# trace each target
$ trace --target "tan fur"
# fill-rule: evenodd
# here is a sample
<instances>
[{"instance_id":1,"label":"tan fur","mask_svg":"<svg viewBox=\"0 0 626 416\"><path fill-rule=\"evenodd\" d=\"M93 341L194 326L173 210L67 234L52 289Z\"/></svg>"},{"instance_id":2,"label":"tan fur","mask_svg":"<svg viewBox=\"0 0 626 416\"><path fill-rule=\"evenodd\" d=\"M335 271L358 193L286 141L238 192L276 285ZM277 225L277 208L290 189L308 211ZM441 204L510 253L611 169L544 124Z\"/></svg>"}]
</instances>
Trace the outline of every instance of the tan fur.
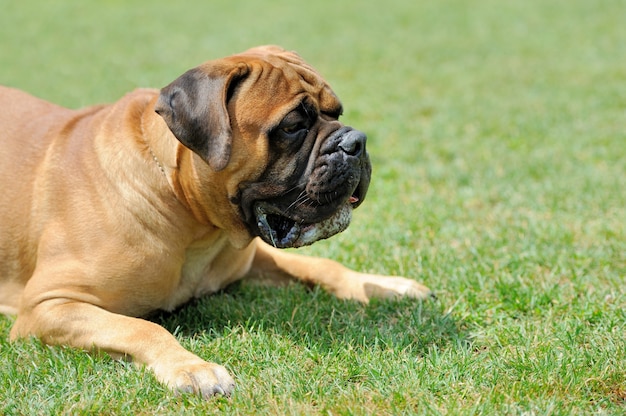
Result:
<instances>
[{"instance_id":1,"label":"tan fur","mask_svg":"<svg viewBox=\"0 0 626 416\"><path fill-rule=\"evenodd\" d=\"M212 293L245 276L268 275L290 278L323 287L341 298L366 302L373 296L408 296L421 299L429 294L429 289L409 279L360 274L327 259L311 258L279 250L249 235L230 199L242 182L256 179L266 170L270 151L266 141L258 140L260 126L277 122L298 92L293 80L277 79L269 97L252 88L252 80L243 83L238 94L241 98L228 108L233 128L233 147L227 167L216 172L177 140L154 109L159 90L136 90L114 104L75 111L62 108L9 88L0 87L0 171L0 312L17 314L10 339L35 336L50 344L64 344L88 350L99 349L116 356L130 356L138 364L151 368L159 380L174 389L199 393L206 397L231 393L235 382L223 367L203 360L181 347L174 337L163 328L140 317L159 309L171 310L193 298ZM258 72L265 64L254 55L274 56L275 49L261 49L235 61L244 61ZM233 65L232 57L217 61L217 65Z\"/></svg>"}]
</instances>

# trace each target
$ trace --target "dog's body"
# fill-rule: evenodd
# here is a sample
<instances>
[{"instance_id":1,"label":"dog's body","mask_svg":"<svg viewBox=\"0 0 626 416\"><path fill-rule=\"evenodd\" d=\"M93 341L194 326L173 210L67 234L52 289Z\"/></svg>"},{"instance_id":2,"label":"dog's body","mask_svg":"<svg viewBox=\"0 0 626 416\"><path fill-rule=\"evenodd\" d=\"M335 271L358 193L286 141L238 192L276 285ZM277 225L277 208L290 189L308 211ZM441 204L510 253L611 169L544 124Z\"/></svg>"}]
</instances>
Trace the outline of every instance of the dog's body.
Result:
<instances>
[{"instance_id":1,"label":"dog's body","mask_svg":"<svg viewBox=\"0 0 626 416\"><path fill-rule=\"evenodd\" d=\"M171 310L195 297L212 293L243 277L291 278L327 289L339 297L367 302L373 296L405 296L424 298L430 290L409 279L356 273L330 260L306 257L273 248L302 246L342 231L348 224L351 210L365 197L370 173L364 135L337 122L342 106L323 79L296 55L271 46L210 62L190 71L162 90L136 90L110 106L99 106L77 111L62 108L13 89L0 88L0 176L0 312L18 314L10 338L36 336L48 343L102 350L116 356L129 356L152 369L160 381L177 390L198 392L206 397L231 393L235 382L223 367L203 360L185 350L163 327L139 318L159 309Z\"/></svg>"}]
</instances>

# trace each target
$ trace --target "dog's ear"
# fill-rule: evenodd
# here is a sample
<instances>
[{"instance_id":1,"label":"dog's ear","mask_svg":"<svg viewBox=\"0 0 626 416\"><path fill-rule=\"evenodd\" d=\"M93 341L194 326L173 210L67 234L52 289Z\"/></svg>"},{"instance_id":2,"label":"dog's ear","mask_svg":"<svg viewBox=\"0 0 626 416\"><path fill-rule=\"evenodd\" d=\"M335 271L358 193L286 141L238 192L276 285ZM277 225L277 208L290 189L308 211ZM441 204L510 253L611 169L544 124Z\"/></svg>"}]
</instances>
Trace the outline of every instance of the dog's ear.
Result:
<instances>
[{"instance_id":1,"label":"dog's ear","mask_svg":"<svg viewBox=\"0 0 626 416\"><path fill-rule=\"evenodd\" d=\"M230 156L232 141L232 132L230 124L230 119L227 109L227 100L235 82L245 76L248 72L247 64L221 64L217 63L206 63L202 66L188 71L161 90L159 98L155 106L155 110L165 121L171 131L178 140L205 160L213 170L218 171L224 169L228 163Z\"/></svg>"}]
</instances>

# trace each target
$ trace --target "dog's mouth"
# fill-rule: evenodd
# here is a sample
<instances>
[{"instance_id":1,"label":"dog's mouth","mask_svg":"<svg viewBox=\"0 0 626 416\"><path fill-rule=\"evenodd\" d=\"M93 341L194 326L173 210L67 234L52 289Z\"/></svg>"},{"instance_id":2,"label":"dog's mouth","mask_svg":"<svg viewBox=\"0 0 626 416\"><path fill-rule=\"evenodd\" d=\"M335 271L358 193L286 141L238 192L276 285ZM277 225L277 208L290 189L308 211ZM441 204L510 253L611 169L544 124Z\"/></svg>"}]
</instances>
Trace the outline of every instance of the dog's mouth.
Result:
<instances>
[{"instance_id":1,"label":"dog's mouth","mask_svg":"<svg viewBox=\"0 0 626 416\"><path fill-rule=\"evenodd\" d=\"M295 219L275 206L267 202L259 202L255 204L254 213L260 237L266 242L278 248L295 248L309 245L319 240L328 238L345 230L350 223L353 208L360 204L360 197L353 195L336 209L332 215L319 221L311 222Z\"/></svg>"},{"instance_id":2,"label":"dog's mouth","mask_svg":"<svg viewBox=\"0 0 626 416\"><path fill-rule=\"evenodd\" d=\"M310 159L306 170L297 172L290 180L274 182L268 179L248 186L242 191L241 202L242 211L252 235L258 236L267 243L278 248L296 248L312 244L317 241L331 237L345 230L350 224L353 209L357 208L363 201L367 193L371 175L371 166L365 148L365 135L357 131L344 127L329 135L323 135L326 139L314 153L315 157ZM281 172L274 172L270 177L281 177Z\"/></svg>"}]
</instances>

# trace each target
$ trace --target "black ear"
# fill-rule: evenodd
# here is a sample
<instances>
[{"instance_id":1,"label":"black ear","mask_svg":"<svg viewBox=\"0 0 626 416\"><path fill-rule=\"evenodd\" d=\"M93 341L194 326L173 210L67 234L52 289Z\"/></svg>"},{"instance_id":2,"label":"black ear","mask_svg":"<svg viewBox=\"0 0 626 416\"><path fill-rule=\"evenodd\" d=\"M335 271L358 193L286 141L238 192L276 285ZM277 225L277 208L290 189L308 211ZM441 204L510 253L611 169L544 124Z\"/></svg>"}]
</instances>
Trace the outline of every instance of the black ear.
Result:
<instances>
[{"instance_id":1,"label":"black ear","mask_svg":"<svg viewBox=\"0 0 626 416\"><path fill-rule=\"evenodd\" d=\"M234 65L213 65L209 64L188 71L160 91L160 96L155 106L155 110L164 120L176 138L184 145L196 153L216 171L224 169L229 162L232 140L232 134L229 115L227 109L227 96L233 80L242 78L247 72L246 64Z\"/></svg>"}]
</instances>

